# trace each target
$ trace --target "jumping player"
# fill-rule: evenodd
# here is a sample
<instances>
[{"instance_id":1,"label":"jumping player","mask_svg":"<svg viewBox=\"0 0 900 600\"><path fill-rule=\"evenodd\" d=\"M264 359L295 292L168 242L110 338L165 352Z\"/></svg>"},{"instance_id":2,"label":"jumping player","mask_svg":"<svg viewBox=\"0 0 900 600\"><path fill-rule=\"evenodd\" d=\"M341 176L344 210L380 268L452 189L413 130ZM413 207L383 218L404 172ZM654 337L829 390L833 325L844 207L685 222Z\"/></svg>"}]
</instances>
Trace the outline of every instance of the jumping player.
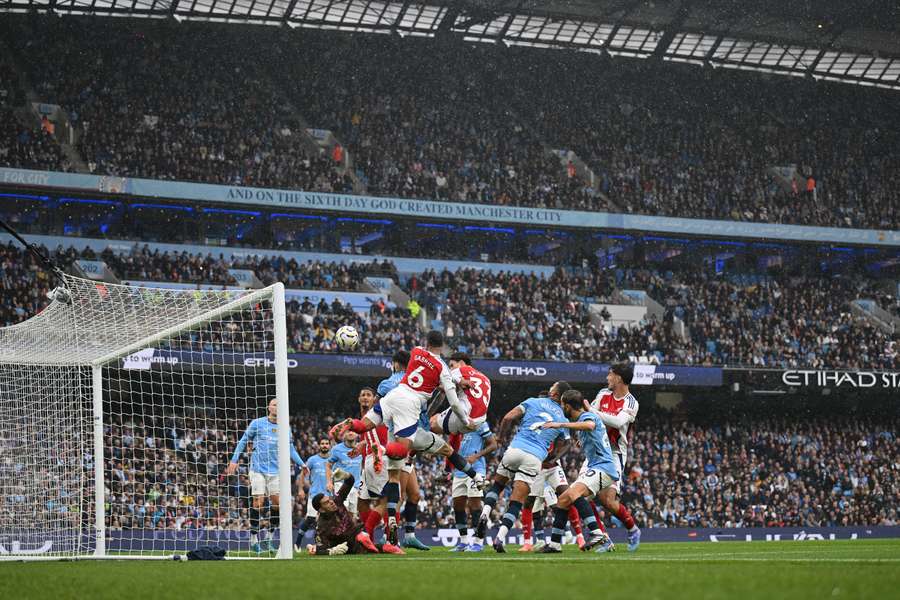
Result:
<instances>
[{"instance_id":1,"label":"jumping player","mask_svg":"<svg viewBox=\"0 0 900 600\"><path fill-rule=\"evenodd\" d=\"M452 378L463 391L461 399L467 419L478 426L486 421L491 397L491 383L488 377L473 367L471 359L467 353L457 352L451 356L449 363ZM467 421L461 421L450 407L440 413L431 417L430 423L431 431L438 434L456 434L472 430L466 426Z\"/></svg>"}]
</instances>

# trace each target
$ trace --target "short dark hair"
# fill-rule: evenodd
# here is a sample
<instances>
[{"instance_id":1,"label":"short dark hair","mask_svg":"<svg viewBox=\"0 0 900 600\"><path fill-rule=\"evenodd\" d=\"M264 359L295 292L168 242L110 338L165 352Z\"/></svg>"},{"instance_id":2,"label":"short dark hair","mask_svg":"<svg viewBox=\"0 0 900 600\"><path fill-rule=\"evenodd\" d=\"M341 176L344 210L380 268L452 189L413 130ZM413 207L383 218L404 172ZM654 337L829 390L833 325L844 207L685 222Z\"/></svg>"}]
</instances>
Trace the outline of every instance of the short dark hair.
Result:
<instances>
[{"instance_id":1,"label":"short dark hair","mask_svg":"<svg viewBox=\"0 0 900 600\"><path fill-rule=\"evenodd\" d=\"M549 389L545 390L543 390L538 393L538 397L549 397Z\"/></svg>"},{"instance_id":2,"label":"short dark hair","mask_svg":"<svg viewBox=\"0 0 900 600\"><path fill-rule=\"evenodd\" d=\"M560 397L568 391L572 389L572 386L568 382L564 381L557 381L550 387L556 386L558 393Z\"/></svg>"},{"instance_id":3,"label":"short dark hair","mask_svg":"<svg viewBox=\"0 0 900 600\"><path fill-rule=\"evenodd\" d=\"M377 395L377 393L375 389L369 386L363 386L360 390L360 392L364 391L368 391L372 393L373 395Z\"/></svg>"},{"instance_id":4,"label":"short dark hair","mask_svg":"<svg viewBox=\"0 0 900 600\"><path fill-rule=\"evenodd\" d=\"M468 365L472 365L471 357L467 353L458 351L451 354L450 360L462 362L466 363Z\"/></svg>"},{"instance_id":5,"label":"short dark hair","mask_svg":"<svg viewBox=\"0 0 900 600\"><path fill-rule=\"evenodd\" d=\"M620 362L614 364L610 367L610 371L620 376L622 378L624 385L630 385L633 378L633 368L631 364L627 362Z\"/></svg>"},{"instance_id":6,"label":"short dark hair","mask_svg":"<svg viewBox=\"0 0 900 600\"><path fill-rule=\"evenodd\" d=\"M406 350L402 349L395 352L392 357L392 362L399 364L405 367L408 365L410 358L410 352Z\"/></svg>"},{"instance_id":7,"label":"short dark hair","mask_svg":"<svg viewBox=\"0 0 900 600\"><path fill-rule=\"evenodd\" d=\"M323 500L326 494L320 493L315 495L312 499L312 506L314 510L318 512L321 506Z\"/></svg>"},{"instance_id":8,"label":"short dark hair","mask_svg":"<svg viewBox=\"0 0 900 600\"><path fill-rule=\"evenodd\" d=\"M581 391L574 389L569 389L561 395L561 404L567 405L573 409L583 409L584 407L583 402L584 398Z\"/></svg>"},{"instance_id":9,"label":"short dark hair","mask_svg":"<svg viewBox=\"0 0 900 600\"><path fill-rule=\"evenodd\" d=\"M443 333L437 330L429 330L426 337L426 342L428 347L442 347L444 344L444 338Z\"/></svg>"}]
</instances>

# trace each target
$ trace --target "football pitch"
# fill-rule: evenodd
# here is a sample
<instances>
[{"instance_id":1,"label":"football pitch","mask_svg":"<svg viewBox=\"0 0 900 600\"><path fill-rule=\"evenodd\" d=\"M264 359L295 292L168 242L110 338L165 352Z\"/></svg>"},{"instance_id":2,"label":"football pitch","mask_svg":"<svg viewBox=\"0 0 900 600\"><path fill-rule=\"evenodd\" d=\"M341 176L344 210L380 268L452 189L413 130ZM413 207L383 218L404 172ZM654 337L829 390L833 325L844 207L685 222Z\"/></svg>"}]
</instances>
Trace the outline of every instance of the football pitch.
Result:
<instances>
[{"instance_id":1,"label":"football pitch","mask_svg":"<svg viewBox=\"0 0 900 600\"><path fill-rule=\"evenodd\" d=\"M499 555L488 549L482 554L452 554L443 548L401 556L297 557L292 561L230 561L208 562L140 561L18 562L0 563L0 598L13 600L43 598L191 599L308 598L374 599L493 598L633 598L637 600L722 598L749 599L897 598L900 591L900 540L848 540L820 542L645 543L635 555L622 551L605 555L579 553L573 546L561 555L519 554L516 546L509 546L510 553Z\"/></svg>"}]
</instances>

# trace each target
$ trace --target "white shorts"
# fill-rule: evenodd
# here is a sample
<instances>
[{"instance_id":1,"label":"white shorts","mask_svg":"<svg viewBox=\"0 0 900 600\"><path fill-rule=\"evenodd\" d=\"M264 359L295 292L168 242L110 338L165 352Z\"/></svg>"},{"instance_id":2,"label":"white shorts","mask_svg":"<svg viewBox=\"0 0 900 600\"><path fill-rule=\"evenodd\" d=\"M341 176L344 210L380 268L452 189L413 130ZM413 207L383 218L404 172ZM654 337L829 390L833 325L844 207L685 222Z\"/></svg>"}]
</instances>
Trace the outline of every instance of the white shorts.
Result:
<instances>
[{"instance_id":1,"label":"white shorts","mask_svg":"<svg viewBox=\"0 0 900 600\"><path fill-rule=\"evenodd\" d=\"M251 487L251 496L270 496L279 494L280 486L280 480L278 474L265 474L253 471L249 472Z\"/></svg>"},{"instance_id":2,"label":"white shorts","mask_svg":"<svg viewBox=\"0 0 900 600\"><path fill-rule=\"evenodd\" d=\"M613 482L613 486L618 495L622 493L622 484L624 475L624 462L625 464L624 456L618 452L613 452L613 456L617 471L618 479ZM579 472L579 476L583 475L587 469L587 460L585 460Z\"/></svg>"},{"instance_id":3,"label":"white shorts","mask_svg":"<svg viewBox=\"0 0 900 600\"><path fill-rule=\"evenodd\" d=\"M580 483L586 486L590 491L592 496L597 494L601 490L615 485L616 481L607 473L598 469L593 468L589 468L579 475L575 483Z\"/></svg>"},{"instance_id":4,"label":"white shorts","mask_svg":"<svg viewBox=\"0 0 900 600\"><path fill-rule=\"evenodd\" d=\"M568 481L564 471L561 466L557 465L552 467L542 469L532 484L529 495L541 498L544 494L544 488L548 485L553 491L562 486L568 486Z\"/></svg>"},{"instance_id":5,"label":"white shorts","mask_svg":"<svg viewBox=\"0 0 900 600\"><path fill-rule=\"evenodd\" d=\"M364 466L361 473L362 480L358 498L368 500L380 498L383 489L388 482L388 466L383 464L382 469L380 473L376 473L374 469L374 457L367 454Z\"/></svg>"},{"instance_id":6,"label":"white shorts","mask_svg":"<svg viewBox=\"0 0 900 600\"><path fill-rule=\"evenodd\" d=\"M466 475L461 477L454 475L452 482L452 498L464 497L471 498L483 498L483 493L474 480Z\"/></svg>"},{"instance_id":7,"label":"white shorts","mask_svg":"<svg viewBox=\"0 0 900 600\"><path fill-rule=\"evenodd\" d=\"M496 474L514 481L522 481L530 486L541 471L541 460L535 456L523 450L516 448L509 448L505 452L497 469Z\"/></svg>"},{"instance_id":8,"label":"white shorts","mask_svg":"<svg viewBox=\"0 0 900 600\"><path fill-rule=\"evenodd\" d=\"M438 421L444 434L449 434L466 433L470 431L467 427L465 423L461 422L456 414L449 407L438 414ZM487 416L486 414L473 420L476 428L486 421Z\"/></svg>"},{"instance_id":9,"label":"white shorts","mask_svg":"<svg viewBox=\"0 0 900 600\"><path fill-rule=\"evenodd\" d=\"M444 438L424 429L419 428L412 437L412 449L421 454L437 454L447 443ZM387 457L387 468L391 470L401 470L407 473L411 473L415 467L415 463L408 463L408 458L398 459L394 459ZM389 438L392 442L395 439L393 435L389 433Z\"/></svg>"},{"instance_id":10,"label":"white shorts","mask_svg":"<svg viewBox=\"0 0 900 600\"><path fill-rule=\"evenodd\" d=\"M557 505L558 497L554 489L544 486L542 495L537 496L532 509L536 513L542 511L546 507L553 507Z\"/></svg>"},{"instance_id":11,"label":"white shorts","mask_svg":"<svg viewBox=\"0 0 900 600\"><path fill-rule=\"evenodd\" d=\"M410 389L404 385L398 385L385 396L366 414L365 418L374 423L379 424L384 423L396 437L405 438L413 438L419 426L419 419L427 401L421 394Z\"/></svg>"},{"instance_id":12,"label":"white shorts","mask_svg":"<svg viewBox=\"0 0 900 600\"><path fill-rule=\"evenodd\" d=\"M307 508L305 516L307 518L317 518L318 512L314 509L313 504L313 500L314 496L313 494L309 494L307 502Z\"/></svg>"}]
</instances>

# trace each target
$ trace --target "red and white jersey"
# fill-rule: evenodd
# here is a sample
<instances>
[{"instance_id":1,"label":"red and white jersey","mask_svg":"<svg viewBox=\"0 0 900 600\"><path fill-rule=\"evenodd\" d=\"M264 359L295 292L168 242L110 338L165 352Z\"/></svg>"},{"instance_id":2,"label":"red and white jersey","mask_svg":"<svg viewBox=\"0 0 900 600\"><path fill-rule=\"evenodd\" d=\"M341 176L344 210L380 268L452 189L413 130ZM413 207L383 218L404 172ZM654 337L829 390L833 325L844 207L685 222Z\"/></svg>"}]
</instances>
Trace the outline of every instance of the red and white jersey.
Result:
<instances>
[{"instance_id":1,"label":"red and white jersey","mask_svg":"<svg viewBox=\"0 0 900 600\"><path fill-rule=\"evenodd\" d=\"M364 434L363 439L366 442L362 456L364 462L366 455L374 453L372 449L375 444L379 445L383 448L388 444L388 430L385 424L380 424L373 430L369 430Z\"/></svg>"},{"instance_id":2,"label":"red and white jersey","mask_svg":"<svg viewBox=\"0 0 900 600\"><path fill-rule=\"evenodd\" d=\"M472 383L471 387L465 389L460 398L463 402L468 404L467 409L468 416L473 420L486 415L490 403L491 395L491 383L488 377L470 365L463 365L458 368L453 370L451 374L453 381L457 383L463 379L468 379Z\"/></svg>"},{"instance_id":3,"label":"red and white jersey","mask_svg":"<svg viewBox=\"0 0 900 600\"><path fill-rule=\"evenodd\" d=\"M607 425L607 433L614 452L621 454L623 462L627 460L628 438L628 431L631 424L635 421L639 406L634 396L630 393L621 398L616 398L611 390L605 388L598 392L591 406L600 412L616 416L626 416L625 422L618 428Z\"/></svg>"},{"instance_id":4,"label":"red and white jersey","mask_svg":"<svg viewBox=\"0 0 900 600\"><path fill-rule=\"evenodd\" d=\"M449 368L440 356L434 354L421 347L417 347L412 350L406 371L400 383L420 395L426 401L430 398L435 389L440 388L447 389L455 386L452 381Z\"/></svg>"}]
</instances>

